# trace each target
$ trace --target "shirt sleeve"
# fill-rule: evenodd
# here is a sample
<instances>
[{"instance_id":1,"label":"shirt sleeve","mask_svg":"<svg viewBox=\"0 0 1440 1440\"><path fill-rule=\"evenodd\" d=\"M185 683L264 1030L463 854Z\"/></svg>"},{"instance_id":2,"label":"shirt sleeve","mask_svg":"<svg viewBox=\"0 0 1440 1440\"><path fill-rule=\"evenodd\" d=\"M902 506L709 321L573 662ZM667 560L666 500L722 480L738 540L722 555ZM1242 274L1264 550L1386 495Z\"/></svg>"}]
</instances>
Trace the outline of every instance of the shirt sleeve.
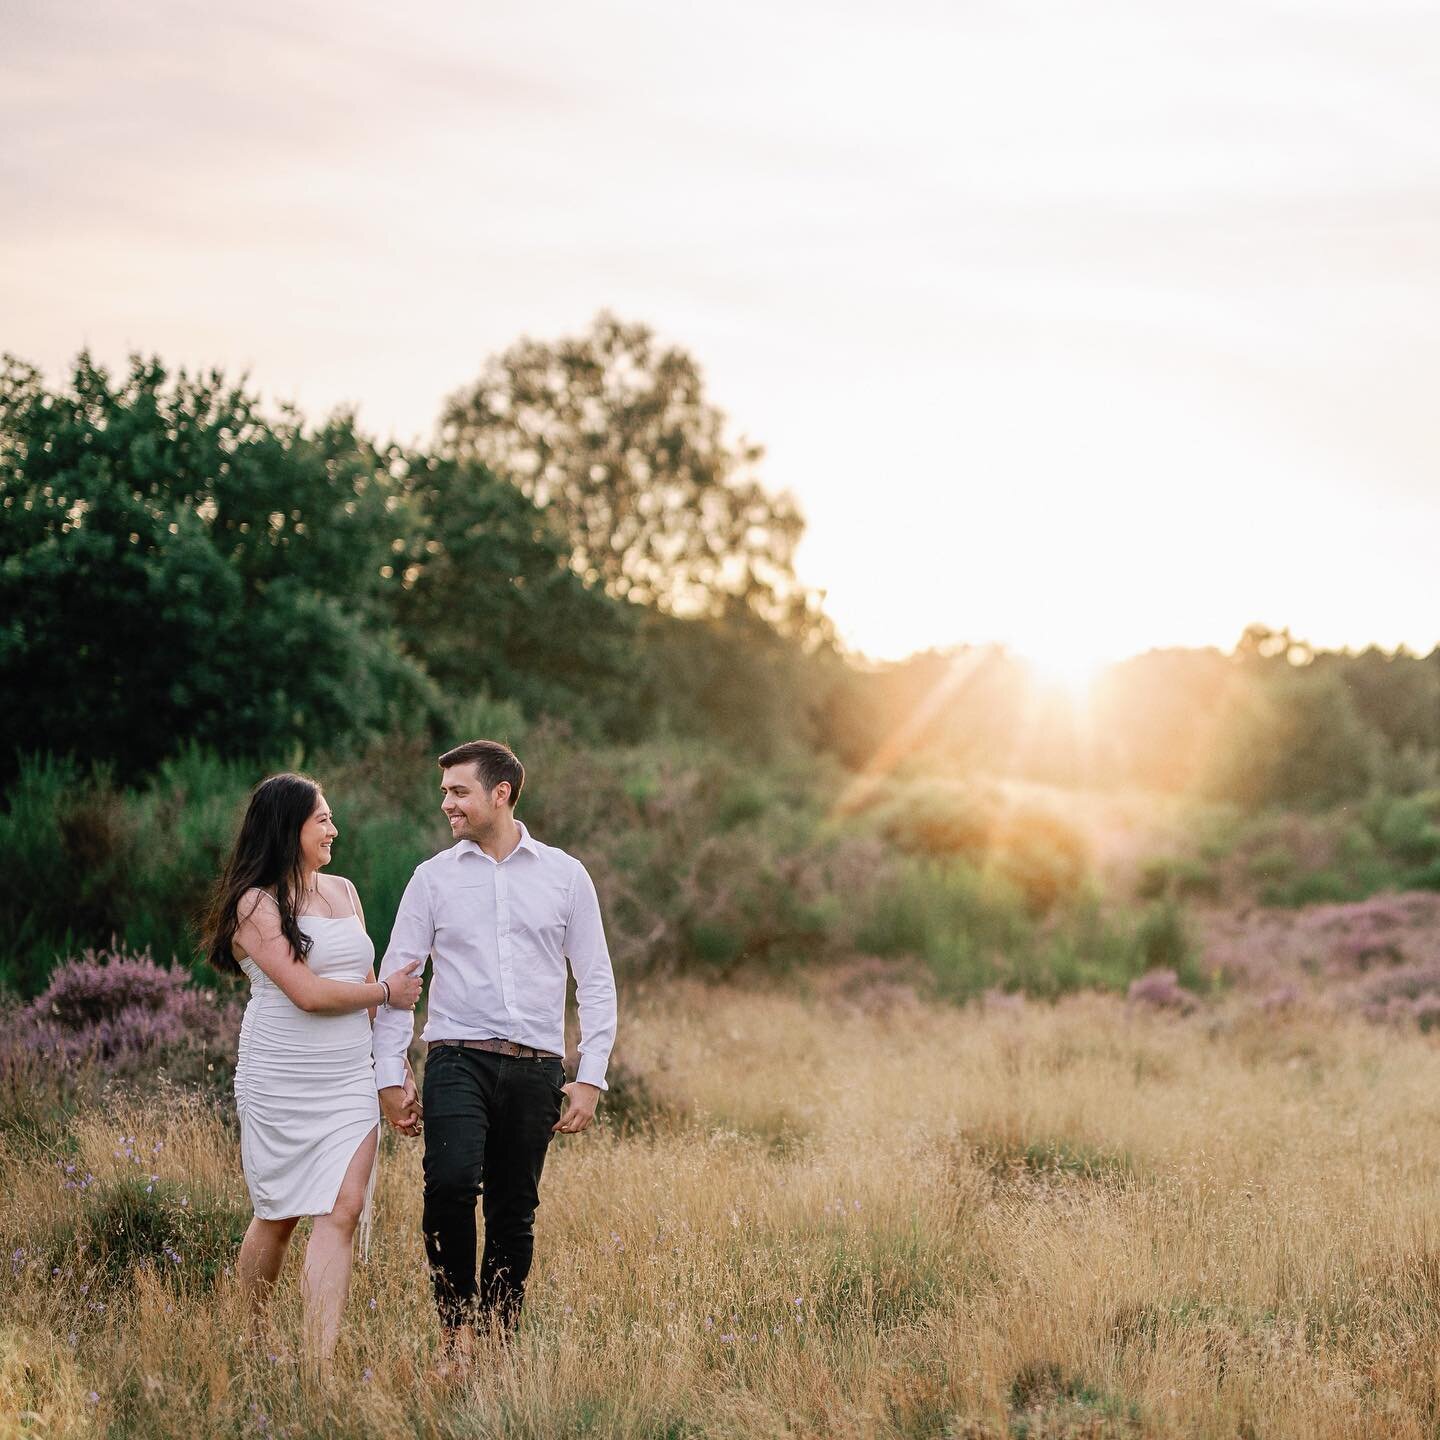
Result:
<instances>
[{"instance_id":1,"label":"shirt sleeve","mask_svg":"<svg viewBox=\"0 0 1440 1440\"><path fill-rule=\"evenodd\" d=\"M584 867L577 864L570 917L565 932L565 953L575 980L581 1035L576 1080L608 1090L605 1076L617 1026L617 1002L614 978L595 887Z\"/></svg>"},{"instance_id":2,"label":"shirt sleeve","mask_svg":"<svg viewBox=\"0 0 1440 1440\"><path fill-rule=\"evenodd\" d=\"M435 932L433 912L428 886L421 871L417 869L405 889L377 978L383 979L413 960L427 958L431 953ZM406 1058L414 1031L414 1014L413 1010L395 1009L381 1005L377 1010L372 1039L377 1089L404 1084Z\"/></svg>"}]
</instances>

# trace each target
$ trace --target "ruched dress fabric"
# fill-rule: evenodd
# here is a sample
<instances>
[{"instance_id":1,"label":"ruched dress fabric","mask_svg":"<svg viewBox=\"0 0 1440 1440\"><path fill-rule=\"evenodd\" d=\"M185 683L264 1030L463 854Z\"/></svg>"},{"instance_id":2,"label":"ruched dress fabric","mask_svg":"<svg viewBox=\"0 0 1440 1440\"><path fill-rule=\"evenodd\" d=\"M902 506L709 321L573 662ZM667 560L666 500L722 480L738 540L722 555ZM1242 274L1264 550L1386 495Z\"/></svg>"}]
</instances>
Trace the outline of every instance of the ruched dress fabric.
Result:
<instances>
[{"instance_id":1,"label":"ruched dress fabric","mask_svg":"<svg viewBox=\"0 0 1440 1440\"><path fill-rule=\"evenodd\" d=\"M306 1013L298 1008L249 956L239 961L251 984L251 995L242 1020L235 1083L243 1169L257 1218L272 1219L328 1214L333 1210L345 1173L362 1142L380 1123L373 1065L371 1027L366 1009L339 1014ZM313 942L305 962L314 974L329 980L363 984L374 961L374 948L357 916L325 917L305 914L296 918ZM372 1165L359 1229L363 1254L368 1252L375 1170Z\"/></svg>"}]
</instances>

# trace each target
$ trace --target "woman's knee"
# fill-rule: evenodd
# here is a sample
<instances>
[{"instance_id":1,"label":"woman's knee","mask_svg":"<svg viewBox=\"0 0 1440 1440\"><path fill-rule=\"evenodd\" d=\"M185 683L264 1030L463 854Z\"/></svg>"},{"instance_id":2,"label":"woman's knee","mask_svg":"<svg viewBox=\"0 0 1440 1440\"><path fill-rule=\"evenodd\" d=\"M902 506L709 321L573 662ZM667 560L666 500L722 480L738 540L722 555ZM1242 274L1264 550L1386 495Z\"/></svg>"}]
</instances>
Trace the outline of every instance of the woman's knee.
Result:
<instances>
[{"instance_id":1,"label":"woman's knee","mask_svg":"<svg viewBox=\"0 0 1440 1440\"><path fill-rule=\"evenodd\" d=\"M372 1132L361 1143L351 1158L331 1211L327 1216L316 1216L316 1224L327 1221L348 1234L353 1234L363 1213L368 1185L373 1169L378 1140L378 1132Z\"/></svg>"},{"instance_id":2,"label":"woman's knee","mask_svg":"<svg viewBox=\"0 0 1440 1440\"><path fill-rule=\"evenodd\" d=\"M326 1223L342 1231L348 1236L354 1234L363 1213L365 1201L365 1187L363 1183L353 1184L347 1183L342 1189L328 1215L316 1217L315 1224Z\"/></svg>"},{"instance_id":3,"label":"woman's knee","mask_svg":"<svg viewBox=\"0 0 1440 1440\"><path fill-rule=\"evenodd\" d=\"M343 1239L352 1239L357 1228L363 1209L363 1196L359 1203L355 1203L344 1197L340 1197L332 1211L325 1215L316 1216L313 1223L316 1228L324 1227L333 1230Z\"/></svg>"}]
</instances>

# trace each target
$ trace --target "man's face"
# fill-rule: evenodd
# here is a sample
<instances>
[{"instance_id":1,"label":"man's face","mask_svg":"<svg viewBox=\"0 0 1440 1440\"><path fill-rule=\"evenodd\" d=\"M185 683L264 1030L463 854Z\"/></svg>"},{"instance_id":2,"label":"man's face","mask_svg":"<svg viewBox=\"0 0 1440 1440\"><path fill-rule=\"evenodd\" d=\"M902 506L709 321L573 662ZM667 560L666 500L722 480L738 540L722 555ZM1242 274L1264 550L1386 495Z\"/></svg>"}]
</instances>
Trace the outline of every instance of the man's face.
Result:
<instances>
[{"instance_id":1,"label":"man's face","mask_svg":"<svg viewBox=\"0 0 1440 1440\"><path fill-rule=\"evenodd\" d=\"M503 781L490 792L483 788L471 761L442 770L442 810L450 824L453 838L480 841L493 833L496 825L508 810L509 783Z\"/></svg>"}]
</instances>

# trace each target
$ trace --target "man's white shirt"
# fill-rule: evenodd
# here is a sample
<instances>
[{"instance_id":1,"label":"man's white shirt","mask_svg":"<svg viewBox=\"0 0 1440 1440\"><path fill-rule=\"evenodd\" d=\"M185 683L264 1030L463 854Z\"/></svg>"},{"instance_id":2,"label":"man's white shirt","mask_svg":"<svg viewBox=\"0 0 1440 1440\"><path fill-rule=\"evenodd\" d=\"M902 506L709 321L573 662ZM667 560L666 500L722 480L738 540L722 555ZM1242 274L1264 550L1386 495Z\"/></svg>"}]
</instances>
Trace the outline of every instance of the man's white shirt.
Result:
<instances>
[{"instance_id":1,"label":"man's white shirt","mask_svg":"<svg viewBox=\"0 0 1440 1440\"><path fill-rule=\"evenodd\" d=\"M596 892L584 865L562 850L537 842L517 820L521 841L498 863L473 841L464 840L419 865L405 889L379 973L382 979L413 960L429 956L433 962L424 1040L500 1038L563 1055L567 958L575 979L581 1034L577 1080L606 1089L605 1075L616 1029L616 990ZM373 1038L377 1088L403 1084L406 1054L415 1030L413 1012L382 1007L377 1012Z\"/></svg>"}]
</instances>

